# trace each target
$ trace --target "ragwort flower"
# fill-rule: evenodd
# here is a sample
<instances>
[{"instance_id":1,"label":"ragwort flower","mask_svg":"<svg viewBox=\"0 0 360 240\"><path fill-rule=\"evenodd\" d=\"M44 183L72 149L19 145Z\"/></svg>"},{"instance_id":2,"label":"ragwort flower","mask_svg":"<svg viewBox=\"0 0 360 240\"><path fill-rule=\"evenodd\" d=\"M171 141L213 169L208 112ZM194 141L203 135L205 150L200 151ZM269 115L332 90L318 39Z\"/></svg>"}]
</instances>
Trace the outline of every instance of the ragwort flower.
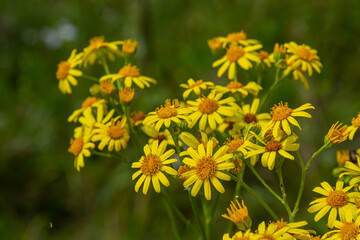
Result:
<instances>
[{"instance_id":1,"label":"ragwort flower","mask_svg":"<svg viewBox=\"0 0 360 240\"><path fill-rule=\"evenodd\" d=\"M68 118L68 122L76 122L84 111L89 108L98 110L97 111L98 118L101 115L103 115L104 110L106 107L106 101L103 99L98 98L94 97L88 97L82 102L81 107L81 108L74 111Z\"/></svg>"},{"instance_id":2,"label":"ragwort flower","mask_svg":"<svg viewBox=\"0 0 360 240\"><path fill-rule=\"evenodd\" d=\"M77 86L78 82L75 77L77 77L82 76L82 72L80 70L74 69L75 67L81 63L82 59L82 54L76 54L76 50L73 50L69 58L65 61L63 61L58 64L58 68L56 74L56 76L59 81L59 82L58 86L61 92L65 94L70 94L72 93L71 86L69 85Z\"/></svg>"},{"instance_id":3,"label":"ragwort flower","mask_svg":"<svg viewBox=\"0 0 360 240\"><path fill-rule=\"evenodd\" d=\"M171 175L177 175L177 171L171 167L166 165L177 162L177 159L168 159L175 153L175 149L171 149L165 152L167 145L167 141L165 140L160 143L157 140L152 143L151 148L150 148L149 144L145 145L144 150L145 156L142 156L139 161L132 164L132 168L141 168L132 175L132 181L141 175L141 176L137 181L135 185L135 190L137 193L143 182L143 194L147 194L151 181L155 191L159 193L161 190L160 181L164 186L168 187L170 184L163 172L165 172Z\"/></svg>"},{"instance_id":4,"label":"ragwort flower","mask_svg":"<svg viewBox=\"0 0 360 240\"><path fill-rule=\"evenodd\" d=\"M70 146L68 150L70 152L75 156L74 167L78 170L76 171L80 171L80 168L85 166L84 159L84 157L90 157L91 153L90 149L92 149L95 147L95 143L90 142L90 135L87 136L79 137L75 139L71 139Z\"/></svg>"},{"instance_id":5,"label":"ragwort flower","mask_svg":"<svg viewBox=\"0 0 360 240\"><path fill-rule=\"evenodd\" d=\"M337 229L328 232L324 235L322 239L333 240L355 240L360 239L360 216L356 216L355 222L351 217L347 216L345 220L346 221L339 222L341 221L335 221L333 226Z\"/></svg>"},{"instance_id":6,"label":"ragwort flower","mask_svg":"<svg viewBox=\"0 0 360 240\"><path fill-rule=\"evenodd\" d=\"M329 142L332 144L337 144L347 140L348 137L350 132L348 131L348 127L347 125L343 125L342 127L342 123L336 122L336 123L332 125L325 138L325 142Z\"/></svg>"},{"instance_id":7,"label":"ragwort flower","mask_svg":"<svg viewBox=\"0 0 360 240\"><path fill-rule=\"evenodd\" d=\"M183 98L186 99L189 95L192 91L193 92L197 95L200 95L201 91L201 90L205 90L209 87L213 86L215 84L212 82L203 82L203 80L198 80L195 82L191 77L188 81L187 79L187 84L180 84L180 87L188 89L183 92Z\"/></svg>"},{"instance_id":8,"label":"ragwort flower","mask_svg":"<svg viewBox=\"0 0 360 240\"><path fill-rule=\"evenodd\" d=\"M354 135L356 132L360 127L360 111L355 119L354 117L351 122L353 124L349 127L348 132L349 130L349 139L352 140L353 140Z\"/></svg>"},{"instance_id":9,"label":"ragwort flower","mask_svg":"<svg viewBox=\"0 0 360 240\"><path fill-rule=\"evenodd\" d=\"M229 93L236 94L240 93L241 94L244 99L249 93L256 96L261 89L262 91L262 87L256 83L251 81L246 84L245 86L241 83L239 82L231 81L225 86L218 85L213 89L218 93L223 93L221 94Z\"/></svg>"}]
</instances>

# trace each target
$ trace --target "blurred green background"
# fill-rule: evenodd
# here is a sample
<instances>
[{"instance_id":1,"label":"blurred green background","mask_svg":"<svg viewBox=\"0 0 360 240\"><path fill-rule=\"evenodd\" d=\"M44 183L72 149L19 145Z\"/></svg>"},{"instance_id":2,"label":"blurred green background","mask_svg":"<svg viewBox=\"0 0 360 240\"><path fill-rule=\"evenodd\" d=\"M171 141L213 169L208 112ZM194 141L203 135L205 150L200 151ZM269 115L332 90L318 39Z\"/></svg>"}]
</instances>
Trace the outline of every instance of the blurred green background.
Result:
<instances>
[{"instance_id":1,"label":"blurred green background","mask_svg":"<svg viewBox=\"0 0 360 240\"><path fill-rule=\"evenodd\" d=\"M56 1L32 0L22 1L2 0L0 4L0 96L1 100L0 119L0 239L166 239L173 238L171 229L161 197L152 191L146 196L134 193L134 183L130 178L133 171L128 166L115 160L94 157L86 162L86 166L79 174L73 167L73 157L67 150L74 125L67 123L66 119L88 94L89 82L80 83L72 95L62 95L58 89L55 74L59 62L68 58L71 50L84 48L91 37L103 35L109 42L133 37L139 41L139 49L135 60L144 74L158 79L158 85L138 94L136 102L144 112L152 110L168 97L182 97L178 85L191 78L216 81L216 69L210 68L214 58L208 48L207 40L216 36L224 36L228 33L243 30L247 32L249 38L259 39L263 44L265 50L272 51L274 43L294 41L300 44L305 43L318 50L324 69L320 75L314 75L310 81L310 90L304 90L300 82L290 81L282 85L271 100L271 104L281 100L297 105L309 102L316 107L312 119L299 122L304 127L300 140L302 154L306 160L322 144L324 135L332 124L338 120L348 124L360 109L360 47L359 43L360 25L360 4L358 0L348 1L252 0L196 1L182 0L162 1L158 0ZM305 216L307 205L316 194L310 190L324 180L335 183L330 171L336 164L334 148L321 154L310 171L298 220L307 219L311 227L315 226L312 215ZM214 239L220 239L227 229L227 220L220 217L232 198L233 186L226 184L227 193L221 196L212 234ZM301 172L295 162L287 162L285 176L289 192L289 202L293 204ZM169 190L176 193L173 197L186 216L192 217L187 196L180 185L173 183ZM271 219L250 196L244 195L244 199L248 201L250 215L255 223ZM248 181L274 208L280 215L286 216L275 200L250 176L245 176ZM354 149L360 147L358 135L354 141L336 147ZM275 178L261 171L272 186L276 186ZM264 89L270 86L272 79L271 73L264 83ZM185 234L184 239L197 239ZM321 234L325 227L316 227ZM185 232L185 228L179 221L179 227Z\"/></svg>"}]
</instances>

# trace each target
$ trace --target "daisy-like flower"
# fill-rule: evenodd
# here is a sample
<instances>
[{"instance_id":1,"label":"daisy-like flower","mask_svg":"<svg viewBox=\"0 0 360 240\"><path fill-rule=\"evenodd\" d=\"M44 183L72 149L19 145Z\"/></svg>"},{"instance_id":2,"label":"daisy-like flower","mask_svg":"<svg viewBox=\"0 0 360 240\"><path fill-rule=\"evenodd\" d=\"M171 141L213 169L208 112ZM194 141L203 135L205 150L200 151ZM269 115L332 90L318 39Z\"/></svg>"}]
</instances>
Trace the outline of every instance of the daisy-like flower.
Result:
<instances>
[{"instance_id":1,"label":"daisy-like flower","mask_svg":"<svg viewBox=\"0 0 360 240\"><path fill-rule=\"evenodd\" d=\"M253 67L253 65L251 61L255 62L260 63L261 61L258 55L255 51L261 48L263 46L259 45L255 45L253 46L248 46L244 47L240 46L231 46L225 51L227 51L226 55L212 64L212 67L217 67L221 65L217 73L217 76L220 77L224 74L227 69L228 71L228 77L230 80L235 78L234 77L236 69L236 63L242 68L246 70Z\"/></svg>"},{"instance_id":2,"label":"daisy-like flower","mask_svg":"<svg viewBox=\"0 0 360 240\"><path fill-rule=\"evenodd\" d=\"M93 65L94 63L101 55L106 56L112 61L114 61L116 55L120 56L121 52L119 50L117 45L119 45L120 41L110 42L105 41L104 36L99 36L101 37L95 37L89 40L89 46L83 49L83 64L85 68L89 65L87 64Z\"/></svg>"},{"instance_id":3,"label":"daisy-like flower","mask_svg":"<svg viewBox=\"0 0 360 240\"><path fill-rule=\"evenodd\" d=\"M270 57L269 59L270 55L267 51L262 50L258 53L259 59L260 57L261 63L262 63L268 67L272 66L271 65L271 61Z\"/></svg>"},{"instance_id":4,"label":"daisy-like flower","mask_svg":"<svg viewBox=\"0 0 360 240\"><path fill-rule=\"evenodd\" d=\"M311 109L316 109L309 103L307 103L295 109L290 108L287 103L283 104L283 102L281 102L277 105L275 104L271 112L272 118L271 120L265 128L264 132L265 132L270 129L273 128L273 133L275 138L276 138L279 131L278 130L280 126L280 124L287 135L291 135L292 131L289 124L290 123L295 126L297 126L301 131L301 128L299 124L295 118L293 117L302 117L311 118L310 114L304 111L304 110Z\"/></svg>"},{"instance_id":5,"label":"daisy-like flower","mask_svg":"<svg viewBox=\"0 0 360 240\"><path fill-rule=\"evenodd\" d=\"M76 50L73 50L69 58L65 61L63 61L58 64L58 68L56 73L56 77L59 81L59 82L58 86L61 92L65 94L70 94L72 93L71 86L69 85L77 86L78 82L75 77L76 77L82 76L82 72L74 68L82 62L82 53L78 54L76 54Z\"/></svg>"},{"instance_id":6,"label":"daisy-like flower","mask_svg":"<svg viewBox=\"0 0 360 240\"><path fill-rule=\"evenodd\" d=\"M253 39L249 39L248 40L247 35L243 30L239 32L237 32L229 33L226 38L224 37L220 37L219 39L223 44L223 46L221 47L225 48L227 44L234 45L240 44L245 46L252 45L261 46L257 48L259 49L263 47L262 46L259 42L258 40Z\"/></svg>"},{"instance_id":7,"label":"daisy-like flower","mask_svg":"<svg viewBox=\"0 0 360 240\"><path fill-rule=\"evenodd\" d=\"M262 237L260 236L262 235L258 235L250 232L250 229L245 232L239 231L232 236L234 237L230 237L228 233L223 235L223 240L257 240Z\"/></svg>"},{"instance_id":8,"label":"daisy-like flower","mask_svg":"<svg viewBox=\"0 0 360 240\"><path fill-rule=\"evenodd\" d=\"M294 157L287 151L297 151L299 148L299 144L294 142L299 138L295 134L286 138L285 140L281 141L282 137L280 136L272 140L265 142L261 139L257 137L258 141L263 145L259 145L249 142L247 143L248 153L246 157L247 158L257 155L262 154L261 160L263 167L268 167L269 170L273 170L275 163L276 158L278 154L282 156L287 159L294 160Z\"/></svg>"},{"instance_id":9,"label":"daisy-like flower","mask_svg":"<svg viewBox=\"0 0 360 240\"><path fill-rule=\"evenodd\" d=\"M159 193L161 190L160 181L164 186L168 187L170 184L163 172L165 172L171 175L176 175L177 171L171 167L166 165L177 162L177 159L168 159L175 153L175 149L171 149L165 152L167 145L167 141L165 140L160 143L157 140L152 143L151 148L150 148L149 144L145 145L144 150L145 156L142 156L139 161L132 164L132 168L141 168L132 175L132 180L136 179L137 177L141 176L137 181L135 185L135 190L137 193L143 182L143 194L147 194L149 187L151 181L155 191Z\"/></svg>"},{"instance_id":10,"label":"daisy-like flower","mask_svg":"<svg viewBox=\"0 0 360 240\"><path fill-rule=\"evenodd\" d=\"M103 94L108 95L109 95L113 92L114 88L114 86L112 82L108 79L106 79L101 81L100 82L100 90Z\"/></svg>"},{"instance_id":11,"label":"daisy-like flower","mask_svg":"<svg viewBox=\"0 0 360 240\"><path fill-rule=\"evenodd\" d=\"M316 199L309 204L312 205L308 208L308 212L313 213L318 212L315 216L314 220L317 222L325 215L330 211L328 219L328 225L331 229L336 221L339 213L340 221L344 222L347 215L351 219L354 215L355 217L356 207L354 204L355 200L353 199L358 196L359 196L360 192L347 192L353 187L350 186L343 188L344 182L340 181L336 181L336 188L331 187L328 182L322 182L321 185L323 187L317 187L312 190L324 196Z\"/></svg>"},{"instance_id":12,"label":"daisy-like flower","mask_svg":"<svg viewBox=\"0 0 360 240\"><path fill-rule=\"evenodd\" d=\"M94 143L90 142L90 135L87 136L79 137L75 139L71 139L70 146L68 150L70 152L75 156L74 167L78 170L76 171L80 171L80 168L85 166L84 159L84 157L90 157L91 153L90 149L94 149L95 145Z\"/></svg>"},{"instance_id":13,"label":"daisy-like flower","mask_svg":"<svg viewBox=\"0 0 360 240\"><path fill-rule=\"evenodd\" d=\"M165 130L161 132L157 131L153 125L143 125L141 128L141 129L146 135L150 137L148 141L148 144L151 145L153 141L158 140L160 144L163 140L166 140L168 143L169 144L173 146L175 145L173 138L172 138L170 133L169 130L165 129ZM182 146L182 142L180 140L179 142L179 146Z\"/></svg>"},{"instance_id":14,"label":"daisy-like flower","mask_svg":"<svg viewBox=\"0 0 360 240\"><path fill-rule=\"evenodd\" d=\"M360 127L360 111L355 119L354 117L351 122L353 124L349 127L348 132L349 130L349 139L352 140L353 140L354 135L356 132Z\"/></svg>"},{"instance_id":15,"label":"daisy-like flower","mask_svg":"<svg viewBox=\"0 0 360 240\"><path fill-rule=\"evenodd\" d=\"M285 46L287 48L287 52L290 56L287 60L288 64L294 62L291 67L294 69L301 67L302 71L305 72L307 71L309 76L312 76L313 70L314 68L319 74L321 71L322 65L320 61L320 59L317 54L317 51L304 44L300 45L299 45L294 42L289 42L291 43L286 43Z\"/></svg>"},{"instance_id":16,"label":"daisy-like flower","mask_svg":"<svg viewBox=\"0 0 360 240\"><path fill-rule=\"evenodd\" d=\"M284 70L284 75L288 75L291 71L293 76L294 80L298 80L304 84L304 88L307 89L309 89L309 84L308 80L304 74L304 72L301 67L299 67L295 69L293 68L294 62L291 62L287 61L287 63L288 67ZM289 56L290 55L286 55L286 60L288 60Z\"/></svg>"},{"instance_id":17,"label":"daisy-like flower","mask_svg":"<svg viewBox=\"0 0 360 240\"><path fill-rule=\"evenodd\" d=\"M115 118L111 118L111 120L106 123L95 123L95 129L93 130L94 136L92 137L92 141L101 141L97 148L102 151L108 145L108 151L113 151L114 147L117 152L121 150L122 148L125 149L130 138L128 127L126 123L126 116L123 116L120 122L119 117Z\"/></svg>"},{"instance_id":18,"label":"daisy-like flower","mask_svg":"<svg viewBox=\"0 0 360 240\"><path fill-rule=\"evenodd\" d=\"M248 214L248 210L242 199L242 204L239 203L237 199L236 201L237 205L235 205L233 201L232 203L231 201L230 208L227 208L228 215L226 214L222 214L221 216L227 219L236 224L239 229L244 231L245 230L249 229L251 226L251 219Z\"/></svg>"},{"instance_id":19,"label":"daisy-like flower","mask_svg":"<svg viewBox=\"0 0 360 240\"><path fill-rule=\"evenodd\" d=\"M258 225L257 234L261 236L260 239L266 239L271 240L269 239L276 240L292 240L293 238L290 234L286 234L289 229L289 227L284 227L280 229L277 229L277 225L273 223L269 224L266 228L265 222L263 222Z\"/></svg>"},{"instance_id":20,"label":"daisy-like flower","mask_svg":"<svg viewBox=\"0 0 360 240\"><path fill-rule=\"evenodd\" d=\"M177 123L181 123L182 119L183 120L187 121L187 115L190 111L188 109L184 107L180 107L178 100L176 99L171 102L171 100L167 99L164 105L152 112L150 112L143 122L144 125L151 125L155 123L155 128L158 132L162 126L165 125L166 129L170 127L172 122Z\"/></svg>"},{"instance_id":21,"label":"daisy-like flower","mask_svg":"<svg viewBox=\"0 0 360 240\"><path fill-rule=\"evenodd\" d=\"M304 239L304 237L310 237L310 235L309 231L304 229L300 229L300 227L302 227L308 224L306 221L294 222L290 223L283 221L282 217L281 219L275 222L271 222L272 224L276 224L277 228L276 230L279 230L285 227L288 227L287 233L292 235L296 238L294 239Z\"/></svg>"},{"instance_id":22,"label":"daisy-like flower","mask_svg":"<svg viewBox=\"0 0 360 240\"><path fill-rule=\"evenodd\" d=\"M199 145L203 145L205 148L207 145L208 141L212 141L213 143L213 149L217 148L218 142L215 138L210 137L209 139L207 135L207 134L201 131L199 131L201 136L201 139L198 140L195 136L190 133L186 132L181 132L179 136L179 137L187 146L192 148L195 150L197 150L199 146ZM181 156L191 155L186 151L184 151L180 153L180 157Z\"/></svg>"},{"instance_id":23,"label":"daisy-like flower","mask_svg":"<svg viewBox=\"0 0 360 240\"><path fill-rule=\"evenodd\" d=\"M332 125L325 138L326 138L325 142L330 142L330 144L337 144L347 140L347 139L349 135L348 127L347 125L343 125L342 127L342 123L336 122L336 123Z\"/></svg>"},{"instance_id":24,"label":"daisy-like flower","mask_svg":"<svg viewBox=\"0 0 360 240\"><path fill-rule=\"evenodd\" d=\"M106 107L106 101L103 99L98 98L94 97L87 97L83 102L82 101L81 108L74 111L68 118L68 122L76 122L81 115L85 110L89 108L98 110L97 111L97 114L98 116L103 115L104 110Z\"/></svg>"},{"instance_id":25,"label":"daisy-like flower","mask_svg":"<svg viewBox=\"0 0 360 240\"><path fill-rule=\"evenodd\" d=\"M209 48L213 51L215 51L221 48L222 43L220 39L220 37L216 37L208 40L208 44Z\"/></svg>"},{"instance_id":26,"label":"daisy-like flower","mask_svg":"<svg viewBox=\"0 0 360 240\"><path fill-rule=\"evenodd\" d=\"M187 84L180 84L180 87L188 89L183 92L183 98L185 99L189 96L191 92L193 92L197 95L199 95L201 94L201 90L205 90L210 87L214 86L214 83L212 82L203 82L203 80L198 80L195 82L191 77L188 81L187 79Z\"/></svg>"},{"instance_id":27,"label":"daisy-like flower","mask_svg":"<svg viewBox=\"0 0 360 240\"><path fill-rule=\"evenodd\" d=\"M340 222L342 221L335 221L333 226L337 229L328 232L324 235L322 239L333 240L355 240L360 238L360 216L355 217L357 218L353 222L353 219L348 216L347 216L345 220L346 221Z\"/></svg>"},{"instance_id":28,"label":"daisy-like flower","mask_svg":"<svg viewBox=\"0 0 360 240\"><path fill-rule=\"evenodd\" d=\"M120 40L119 45L122 45L122 52L125 54L129 55L134 54L137 49L138 43L136 40L128 39L127 40L121 41Z\"/></svg>"},{"instance_id":29,"label":"daisy-like flower","mask_svg":"<svg viewBox=\"0 0 360 240\"><path fill-rule=\"evenodd\" d=\"M192 112L189 116L190 122L189 128L192 128L198 121L200 118L199 125L199 130L204 131L207 125L207 121L211 129L215 130L218 124L222 124L223 120L222 116L233 116L235 112L238 107L235 103L235 99L231 97L226 98L221 100L223 94L220 93L216 94L212 92L206 97L204 96L200 98L196 99L196 101L186 101L191 106L187 108Z\"/></svg>"},{"instance_id":30,"label":"daisy-like flower","mask_svg":"<svg viewBox=\"0 0 360 240\"><path fill-rule=\"evenodd\" d=\"M136 66L129 64L121 68L117 74L109 74L104 76L100 78L100 81L107 79L109 79L113 82L119 79L124 82L125 86L127 87L131 87L134 82L139 88L144 89L145 86L150 88L150 83L156 84L157 82L156 80L149 77L143 76L141 75L139 70Z\"/></svg>"},{"instance_id":31,"label":"daisy-like flower","mask_svg":"<svg viewBox=\"0 0 360 240\"><path fill-rule=\"evenodd\" d=\"M129 103L133 100L135 93L135 89L133 88L126 87L122 88L119 92L119 98L121 102L125 103Z\"/></svg>"},{"instance_id":32,"label":"daisy-like flower","mask_svg":"<svg viewBox=\"0 0 360 240\"><path fill-rule=\"evenodd\" d=\"M251 123L255 123L259 124L262 128L265 127L271 118L269 114L267 113L263 113L257 114L257 113L259 106L260 101L259 98L255 98L250 107L250 104L246 104L240 108L239 112L237 113L235 117L240 120L238 123L243 126L247 126Z\"/></svg>"},{"instance_id":33,"label":"daisy-like flower","mask_svg":"<svg viewBox=\"0 0 360 240\"><path fill-rule=\"evenodd\" d=\"M216 93L221 93L223 94L231 92L232 94L236 94L240 93L244 99L249 93L256 96L261 89L262 91L262 87L256 83L252 81L248 83L244 86L242 83L233 81L231 81L225 86L218 85L214 87L214 91L218 92Z\"/></svg>"},{"instance_id":34,"label":"daisy-like flower","mask_svg":"<svg viewBox=\"0 0 360 240\"><path fill-rule=\"evenodd\" d=\"M340 177L347 176L351 176L351 180L349 181L349 185L352 186L357 186L360 181L360 157L358 156L356 156L357 160L357 164L355 164L350 161L350 156L348 161L345 161L345 166L339 170L343 172L338 176Z\"/></svg>"},{"instance_id":35,"label":"daisy-like flower","mask_svg":"<svg viewBox=\"0 0 360 240\"><path fill-rule=\"evenodd\" d=\"M202 143L197 150L192 149L190 146L187 150L191 157L184 157L183 163L191 167L193 169L189 171L182 174L188 178L183 184L185 188L192 186L191 193L192 196L196 196L200 189L203 184L204 186L204 190L206 200L211 200L211 182L215 189L221 193L225 193L225 189L218 179L229 181L231 180L231 177L222 171L227 170L234 168L234 164L230 162L226 162L233 156L230 154L226 154L228 146L223 146L213 154L213 141L208 141L206 147L206 151Z\"/></svg>"},{"instance_id":36,"label":"daisy-like flower","mask_svg":"<svg viewBox=\"0 0 360 240\"><path fill-rule=\"evenodd\" d=\"M247 142L245 142L244 138L240 137L236 135L233 135L230 139L229 137L225 143L228 147L227 153L231 153L234 157L235 153L240 152L245 156L246 156L247 152L245 147Z\"/></svg>"}]
</instances>

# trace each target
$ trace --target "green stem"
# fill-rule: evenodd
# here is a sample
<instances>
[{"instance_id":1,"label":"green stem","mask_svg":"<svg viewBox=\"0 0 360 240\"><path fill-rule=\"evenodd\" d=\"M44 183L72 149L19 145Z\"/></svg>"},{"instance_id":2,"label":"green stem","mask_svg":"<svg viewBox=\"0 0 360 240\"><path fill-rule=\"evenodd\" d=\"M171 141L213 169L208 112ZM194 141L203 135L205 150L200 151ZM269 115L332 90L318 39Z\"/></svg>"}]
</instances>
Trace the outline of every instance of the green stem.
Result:
<instances>
[{"instance_id":1,"label":"green stem","mask_svg":"<svg viewBox=\"0 0 360 240\"><path fill-rule=\"evenodd\" d=\"M110 153L105 153L94 150L91 150L91 153L95 155L105 157L112 158L116 158L118 157Z\"/></svg>"},{"instance_id":2,"label":"green stem","mask_svg":"<svg viewBox=\"0 0 360 240\"><path fill-rule=\"evenodd\" d=\"M174 132L174 128L172 125L169 129L169 131L173 140L175 144L175 148L181 162L182 162L182 158L180 157L181 149L180 151L179 141L178 134Z\"/></svg>"},{"instance_id":3,"label":"green stem","mask_svg":"<svg viewBox=\"0 0 360 240\"><path fill-rule=\"evenodd\" d=\"M294 217L289 206L287 199L287 197L284 183L283 178L281 166L276 170L279 179L280 191L281 189L283 199L283 203L289 218L289 222L293 222L294 221Z\"/></svg>"},{"instance_id":4,"label":"green stem","mask_svg":"<svg viewBox=\"0 0 360 240\"><path fill-rule=\"evenodd\" d=\"M204 198L202 198L202 206L204 215L205 223L205 231L206 239L210 239L210 228L212 217L211 219L210 213L208 208L208 204L206 199Z\"/></svg>"},{"instance_id":5,"label":"green stem","mask_svg":"<svg viewBox=\"0 0 360 240\"><path fill-rule=\"evenodd\" d=\"M101 56L104 69L106 74L109 75L110 73L106 58L103 54Z\"/></svg>"},{"instance_id":6,"label":"green stem","mask_svg":"<svg viewBox=\"0 0 360 240\"><path fill-rule=\"evenodd\" d=\"M161 192L164 198L172 208L175 213L186 226L186 227L190 227L194 232L195 233L199 234L199 231L195 228L193 224L191 224L191 221L185 217L177 207L170 199L165 189L161 189L163 190Z\"/></svg>"},{"instance_id":7,"label":"green stem","mask_svg":"<svg viewBox=\"0 0 360 240\"><path fill-rule=\"evenodd\" d=\"M189 192L189 197L192 209L195 216L195 218L199 226L203 239L203 240L207 240L204 228L200 218L199 210L198 209L195 198L191 196L190 190Z\"/></svg>"},{"instance_id":8,"label":"green stem","mask_svg":"<svg viewBox=\"0 0 360 240\"><path fill-rule=\"evenodd\" d=\"M234 81L237 82L238 82L237 75L237 67L235 63L234 77Z\"/></svg>"},{"instance_id":9,"label":"green stem","mask_svg":"<svg viewBox=\"0 0 360 240\"><path fill-rule=\"evenodd\" d=\"M177 230L177 225L175 220L174 217L171 207L167 201L166 201L164 197L163 200L164 203L169 216L169 218L171 222L171 226L172 226L175 237L176 240L181 240L178 229ZM162 196L164 196L163 194Z\"/></svg>"},{"instance_id":10,"label":"green stem","mask_svg":"<svg viewBox=\"0 0 360 240\"><path fill-rule=\"evenodd\" d=\"M91 81L92 82L99 84L99 80L96 78L92 76L86 75L83 74L81 77Z\"/></svg>"},{"instance_id":11,"label":"green stem","mask_svg":"<svg viewBox=\"0 0 360 240\"><path fill-rule=\"evenodd\" d=\"M256 199L268 212L273 218L275 221L279 220L278 216L276 215L267 203L263 201L261 197L246 184L245 182L241 181L234 176L232 175L229 176L233 177L231 178L237 182L239 181L241 182L241 186L245 189L256 198Z\"/></svg>"},{"instance_id":12,"label":"green stem","mask_svg":"<svg viewBox=\"0 0 360 240\"><path fill-rule=\"evenodd\" d=\"M306 175L307 171L310 166L312 161L314 160L316 156L326 148L327 148L329 144L324 144L319 150L314 153L305 166L304 165L303 161L299 152L297 151L298 160L300 165L302 169L301 176L301 180L298 194L297 198L292 214L294 217L294 219L297 212L298 212L300 203L302 196L304 188Z\"/></svg>"},{"instance_id":13,"label":"green stem","mask_svg":"<svg viewBox=\"0 0 360 240\"><path fill-rule=\"evenodd\" d=\"M272 189L265 181L257 172L254 168L249 161L245 161L247 166L248 166L253 173L256 177L265 187L272 195L282 203L283 203L283 199L277 194L276 194Z\"/></svg>"},{"instance_id":14,"label":"green stem","mask_svg":"<svg viewBox=\"0 0 360 240\"><path fill-rule=\"evenodd\" d=\"M139 153L140 151L141 153L141 146L140 141L138 137L137 133L133 127L132 127L130 119L130 111L128 106L124 105L124 103L120 101L122 109L127 119L127 123L129 127L130 131L130 133L132 136L134 140L136 147Z\"/></svg>"}]
</instances>

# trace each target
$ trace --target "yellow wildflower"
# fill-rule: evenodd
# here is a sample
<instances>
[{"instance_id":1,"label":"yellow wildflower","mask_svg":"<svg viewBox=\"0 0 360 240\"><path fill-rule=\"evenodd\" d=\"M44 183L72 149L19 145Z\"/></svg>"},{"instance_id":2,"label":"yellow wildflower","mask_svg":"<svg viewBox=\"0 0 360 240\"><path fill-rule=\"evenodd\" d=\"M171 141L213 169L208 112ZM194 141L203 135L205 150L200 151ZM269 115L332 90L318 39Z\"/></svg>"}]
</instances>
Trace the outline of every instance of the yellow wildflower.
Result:
<instances>
[{"instance_id":1,"label":"yellow wildflower","mask_svg":"<svg viewBox=\"0 0 360 240\"><path fill-rule=\"evenodd\" d=\"M348 132L349 130L349 139L352 140L353 140L354 135L356 132L360 127L360 111L355 119L354 117L351 122L353 124L349 127Z\"/></svg>"},{"instance_id":2,"label":"yellow wildflower","mask_svg":"<svg viewBox=\"0 0 360 240\"><path fill-rule=\"evenodd\" d=\"M75 67L81 63L82 59L82 53L78 54L76 54L76 50L73 50L69 58L65 61L63 61L58 64L58 68L56 74L56 76L59 81L59 82L58 86L61 92L65 94L70 94L72 93L71 86L69 85L77 86L78 82L75 78L76 77L82 76L82 72L80 70L74 69Z\"/></svg>"},{"instance_id":3,"label":"yellow wildflower","mask_svg":"<svg viewBox=\"0 0 360 240\"><path fill-rule=\"evenodd\" d=\"M70 152L75 156L74 167L78 170L76 171L80 171L80 168L85 166L84 159L84 157L90 157L91 153L90 149L94 149L95 145L94 143L90 142L90 136L83 136L85 137L80 137L75 139L71 139L70 146L68 150Z\"/></svg>"},{"instance_id":4,"label":"yellow wildflower","mask_svg":"<svg viewBox=\"0 0 360 240\"><path fill-rule=\"evenodd\" d=\"M223 94L231 92L233 94L234 94L240 93L244 99L249 93L256 96L261 89L262 91L262 87L256 83L252 81L248 82L245 86L241 83L239 82L231 81L225 86L223 86L219 85L215 86L214 91L218 93L222 93Z\"/></svg>"},{"instance_id":5,"label":"yellow wildflower","mask_svg":"<svg viewBox=\"0 0 360 240\"><path fill-rule=\"evenodd\" d=\"M76 122L81 115L85 110L89 108L93 109L96 108L98 116L99 115L103 115L103 114L104 109L106 109L106 102L104 99L100 99L95 97L88 97L82 102L81 107L81 108L74 111L68 118L68 122Z\"/></svg>"},{"instance_id":6,"label":"yellow wildflower","mask_svg":"<svg viewBox=\"0 0 360 240\"><path fill-rule=\"evenodd\" d=\"M333 144L337 144L347 140L349 134L348 127L347 125L342 126L341 127L342 123L336 122L336 123L332 125L327 135L326 136L326 141L330 141Z\"/></svg>"},{"instance_id":7,"label":"yellow wildflower","mask_svg":"<svg viewBox=\"0 0 360 240\"><path fill-rule=\"evenodd\" d=\"M215 84L212 82L203 82L203 80L198 80L195 82L191 77L188 81L187 79L187 84L180 84L180 87L188 89L183 92L183 98L186 99L189 95L192 91L193 92L197 95L199 95L201 94L201 90L205 90L209 87L213 86Z\"/></svg>"}]
</instances>

